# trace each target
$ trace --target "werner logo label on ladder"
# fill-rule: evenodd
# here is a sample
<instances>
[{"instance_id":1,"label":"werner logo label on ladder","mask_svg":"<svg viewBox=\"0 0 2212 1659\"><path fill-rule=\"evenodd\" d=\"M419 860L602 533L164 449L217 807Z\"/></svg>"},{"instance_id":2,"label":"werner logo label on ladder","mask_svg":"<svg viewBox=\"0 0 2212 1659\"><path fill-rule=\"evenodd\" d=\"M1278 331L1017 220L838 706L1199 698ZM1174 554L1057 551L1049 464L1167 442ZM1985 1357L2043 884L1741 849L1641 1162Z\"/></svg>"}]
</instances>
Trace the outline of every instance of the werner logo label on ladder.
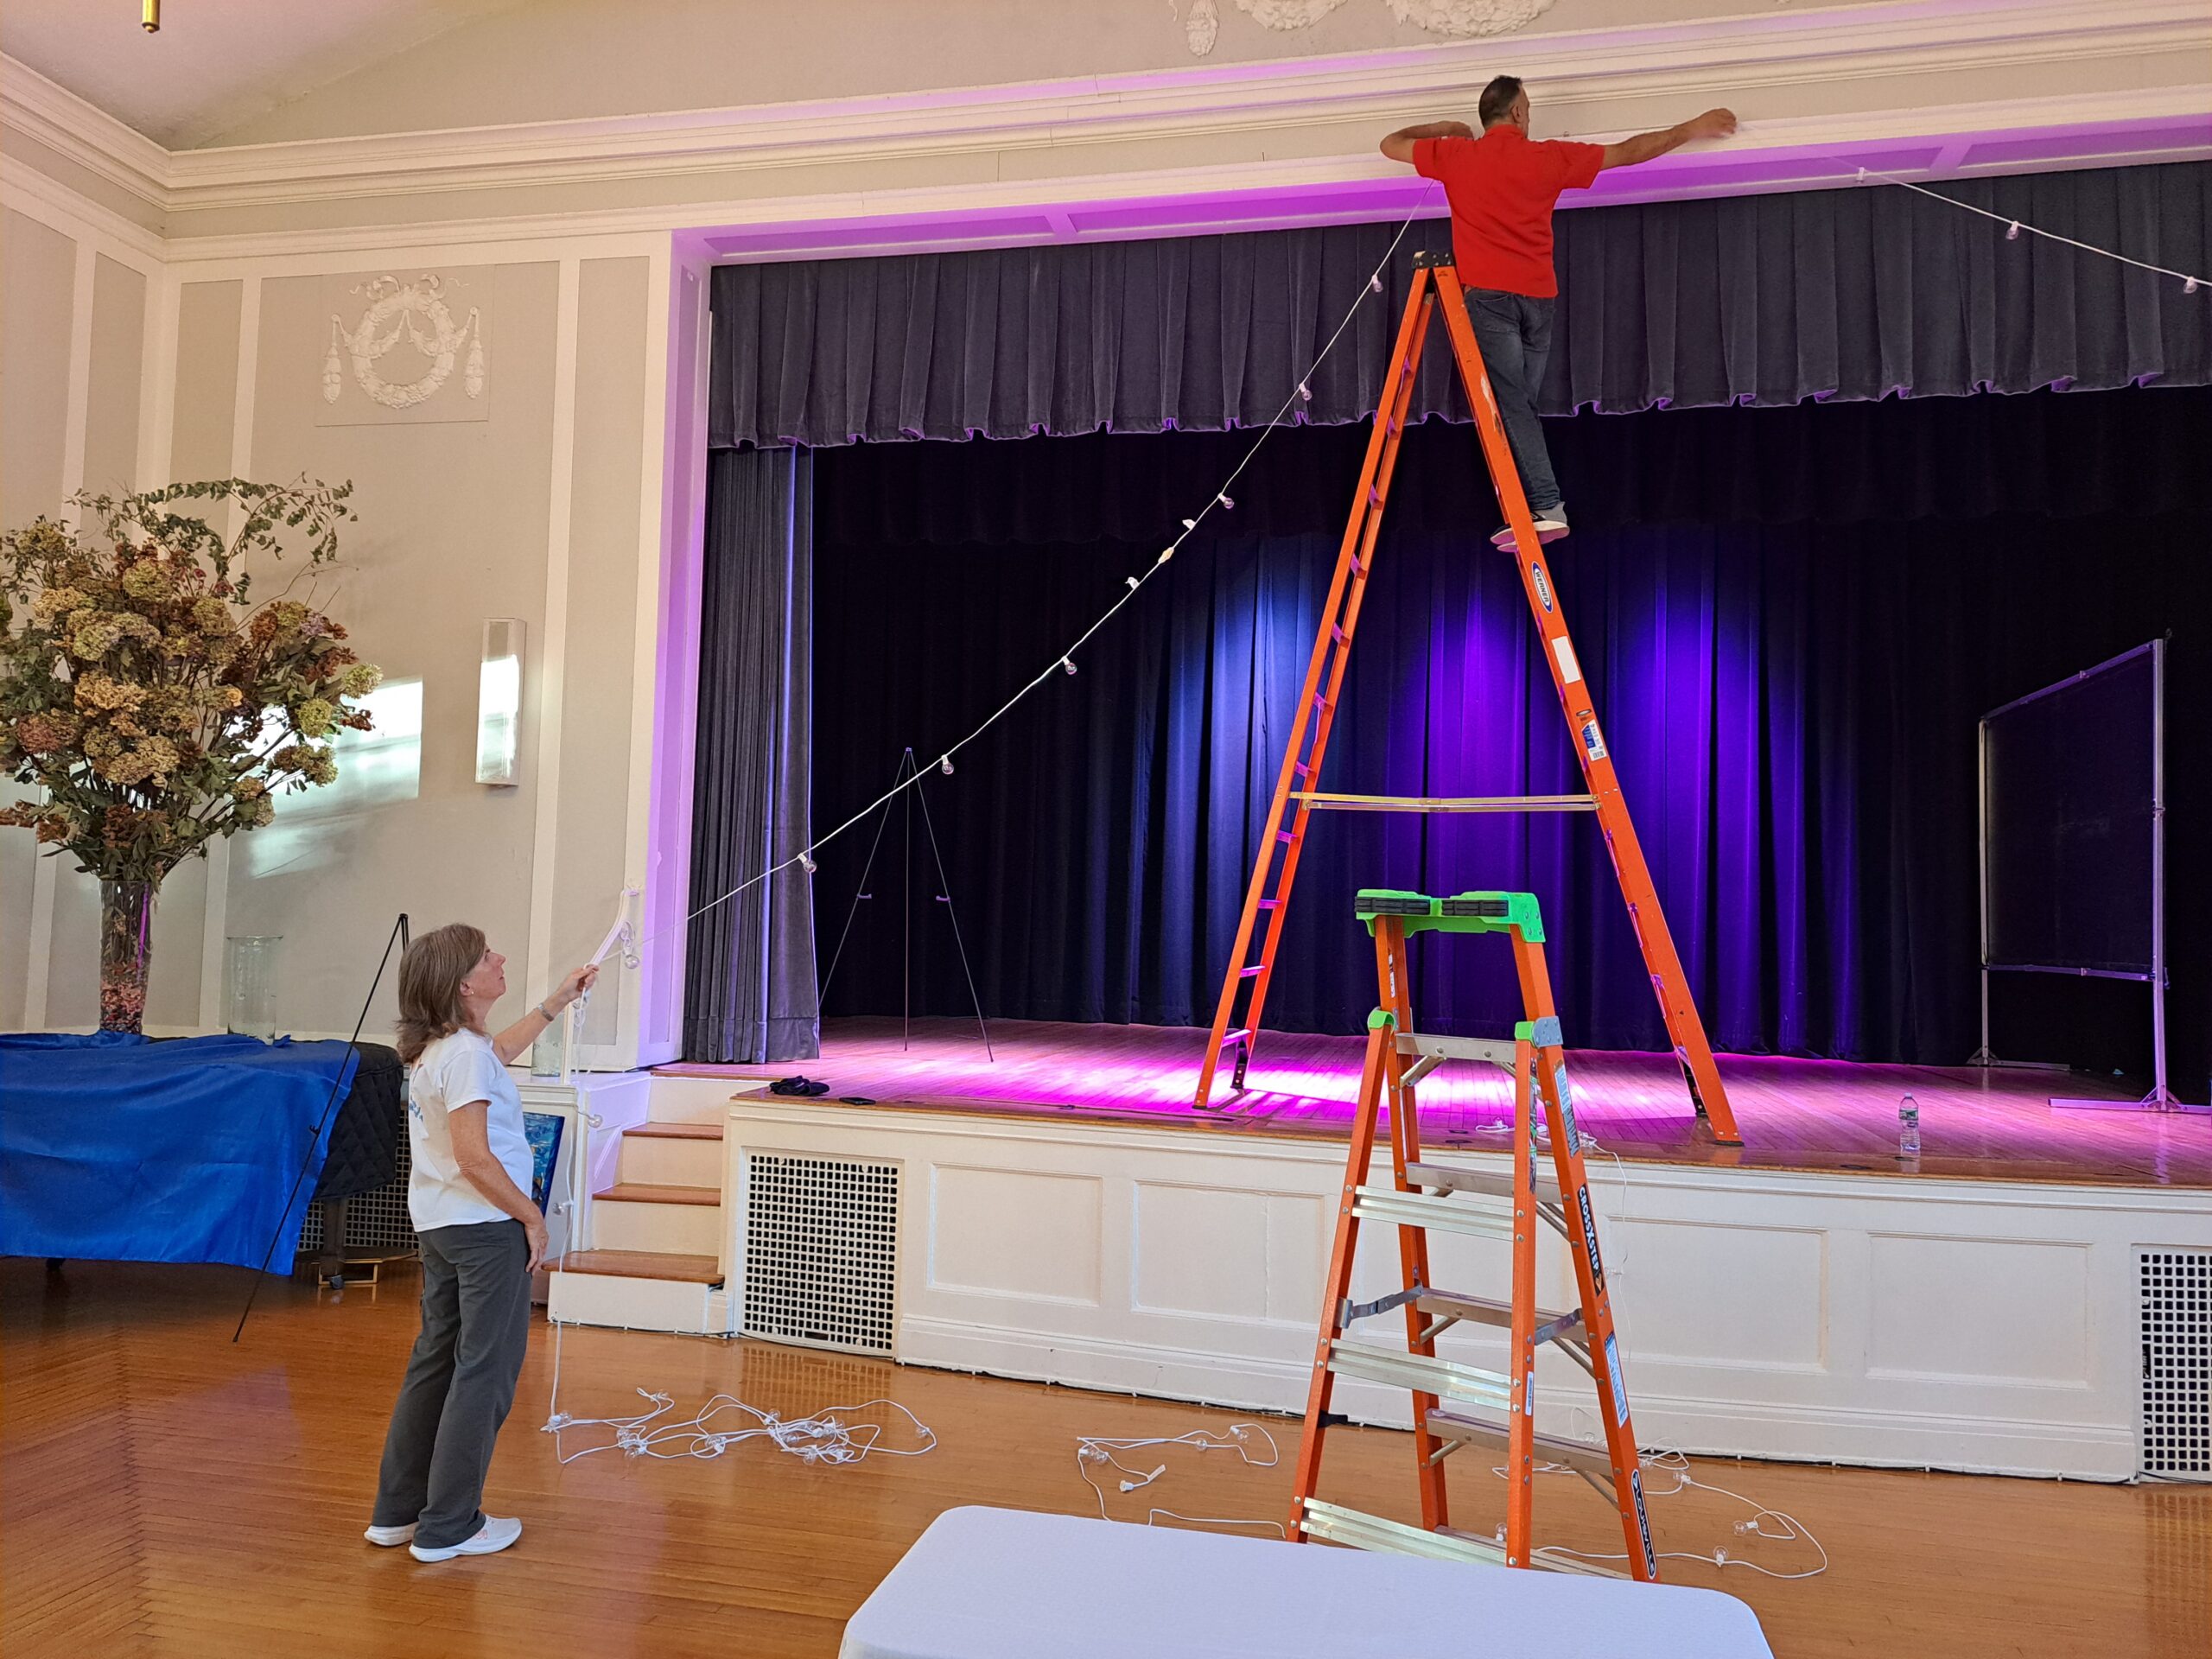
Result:
<instances>
[{"instance_id":1,"label":"werner logo label on ladder","mask_svg":"<svg viewBox=\"0 0 2212 1659\"><path fill-rule=\"evenodd\" d=\"M1624 1577L1572 1556L1535 1554L1530 1539L1536 1460L1567 1465L1605 1493L1619 1511L1631 1578L1657 1579L1629 1402L1545 957L1540 909L1533 894L1482 892L1439 898L1389 890L1362 890L1355 912L1375 938L1380 1004L1373 1014L1322 1312L1288 1526L1289 1536L1436 1558ZM1355 1511L1315 1497L1326 1429L1346 1420L1330 1410L1338 1376L1411 1391L1421 1526ZM1426 1036L1413 1030L1405 939L1419 931L1509 934L1525 1011L1512 1042ZM1414 1085L1448 1058L1490 1062L1512 1073L1515 1113L1510 1177L1422 1162ZM1592 1377L1605 1437L1604 1449L1535 1432L1535 1357L1544 1343L1555 1344ZM1444 1468L1448 1455L1470 1446L1504 1454L1506 1512L1503 1542L1451 1526ZM1503 1301L1436 1286L1430 1274L1429 1231L1510 1241L1510 1295ZM1396 1228L1403 1287L1368 1304L1350 1300L1362 1223ZM1537 1241L1546 1226L1567 1239L1580 1296L1575 1310L1546 1313L1536 1306ZM1436 1338L1462 1322L1491 1325L1507 1332L1506 1370L1496 1372L1436 1355ZM1358 1323L1401 1309L1405 1313L1406 1348L1380 1345L1351 1333ZM1380 1121L1387 1107L1392 1183L1370 1181ZM1539 1173L1538 1105L1548 1129L1550 1173Z\"/></svg>"},{"instance_id":2,"label":"werner logo label on ladder","mask_svg":"<svg viewBox=\"0 0 2212 1659\"><path fill-rule=\"evenodd\" d=\"M1224 1055L1233 1054L1231 1088L1241 1092L1261 1023L1309 821L1315 810L1440 812L1591 811L1598 817L1694 1108L1721 1143L1739 1144L1741 1139L1629 814L1498 413L1455 270L1445 256L1418 254L1409 297L1382 385L1373 431L1249 883L1195 1096L1200 1109L1212 1108L1215 1080ZM1319 790L1323 763L1369 579L1415 377L1430 322L1440 306L1512 541L1516 564L1588 791L1572 796L1427 798L1326 794Z\"/></svg>"}]
</instances>

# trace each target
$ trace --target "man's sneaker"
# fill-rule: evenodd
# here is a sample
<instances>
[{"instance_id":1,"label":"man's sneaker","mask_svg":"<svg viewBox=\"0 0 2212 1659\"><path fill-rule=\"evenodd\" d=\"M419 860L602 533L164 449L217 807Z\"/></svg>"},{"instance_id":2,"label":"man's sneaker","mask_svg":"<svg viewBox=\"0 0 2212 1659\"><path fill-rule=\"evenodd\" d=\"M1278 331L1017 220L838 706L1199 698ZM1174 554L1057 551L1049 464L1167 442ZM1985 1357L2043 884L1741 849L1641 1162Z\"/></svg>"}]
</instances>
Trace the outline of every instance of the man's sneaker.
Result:
<instances>
[{"instance_id":1,"label":"man's sneaker","mask_svg":"<svg viewBox=\"0 0 2212 1659\"><path fill-rule=\"evenodd\" d=\"M411 1542L416 1530L416 1523L407 1523L403 1525L389 1526L371 1525L363 1534L365 1541L378 1547L391 1548Z\"/></svg>"},{"instance_id":2,"label":"man's sneaker","mask_svg":"<svg viewBox=\"0 0 2212 1659\"><path fill-rule=\"evenodd\" d=\"M1548 543L1570 534L1570 530L1563 504L1551 508L1533 512L1534 524L1540 543ZM1510 525L1497 529L1491 538L1494 546L1512 550L1516 546L1516 538Z\"/></svg>"},{"instance_id":3,"label":"man's sneaker","mask_svg":"<svg viewBox=\"0 0 2212 1659\"><path fill-rule=\"evenodd\" d=\"M476 1534L457 1544L442 1548L428 1548L410 1542L410 1552L416 1560L427 1563L438 1562L459 1557L491 1554L506 1549L518 1541L523 1531L519 1519L486 1516Z\"/></svg>"}]
</instances>

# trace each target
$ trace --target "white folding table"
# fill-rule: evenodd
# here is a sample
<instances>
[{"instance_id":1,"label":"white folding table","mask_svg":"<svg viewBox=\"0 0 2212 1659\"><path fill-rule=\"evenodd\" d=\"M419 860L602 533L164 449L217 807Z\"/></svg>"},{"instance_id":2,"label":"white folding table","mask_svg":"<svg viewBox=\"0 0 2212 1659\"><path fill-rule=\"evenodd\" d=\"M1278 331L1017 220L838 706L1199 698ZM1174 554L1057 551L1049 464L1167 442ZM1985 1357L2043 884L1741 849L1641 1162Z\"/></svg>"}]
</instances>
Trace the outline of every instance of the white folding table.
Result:
<instances>
[{"instance_id":1,"label":"white folding table","mask_svg":"<svg viewBox=\"0 0 2212 1659\"><path fill-rule=\"evenodd\" d=\"M1507 1654L1533 1659L1772 1659L1754 1612L1740 1600L1716 1591L1538 1571L1516 1570L1051 1514L968 1506L947 1510L934 1522L847 1624L839 1659L1420 1659L1425 1656Z\"/></svg>"}]
</instances>

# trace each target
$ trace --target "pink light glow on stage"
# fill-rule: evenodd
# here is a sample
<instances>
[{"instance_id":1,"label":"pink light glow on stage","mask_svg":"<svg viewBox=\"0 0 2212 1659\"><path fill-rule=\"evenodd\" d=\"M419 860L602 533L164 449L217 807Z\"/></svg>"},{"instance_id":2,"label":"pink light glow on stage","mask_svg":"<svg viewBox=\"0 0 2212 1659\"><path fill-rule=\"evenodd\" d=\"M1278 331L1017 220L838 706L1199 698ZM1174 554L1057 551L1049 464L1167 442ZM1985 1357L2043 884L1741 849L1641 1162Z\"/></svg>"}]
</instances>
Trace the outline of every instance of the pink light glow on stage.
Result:
<instances>
[{"instance_id":1,"label":"pink light glow on stage","mask_svg":"<svg viewBox=\"0 0 2212 1659\"><path fill-rule=\"evenodd\" d=\"M2057 1071L1907 1066L1772 1057L1721 1056L1721 1066L1746 1140L1742 1148L1717 1146L1694 1117L1674 1058L1663 1054L1570 1051L1568 1060L1579 1126L1624 1158L1658 1161L1964 1178L2212 1186L2212 1119L2141 1112L2053 1112L2052 1093L2132 1099L2138 1091ZM837 1109L837 1096L861 1096L884 1108L1077 1119L1114 1127L1341 1140L1348 1131L1360 1075L1364 1041L1354 1036L1263 1033L1242 1096L1218 1095L1218 1110L1198 1111L1192 1098L1205 1033L1195 1029L999 1021L992 1024L993 1062L970 1020L918 1020L907 1046L894 1019L828 1021L820 1060L755 1067L677 1066L670 1072L758 1080L800 1071L829 1084L830 1096L807 1105ZM1452 1061L1419 1085L1417 1101L1424 1143L1463 1148L1494 1144L1511 1110L1509 1079L1492 1067ZM1898 1104L1909 1091L1920 1108L1923 1153L1910 1166L1897 1158Z\"/></svg>"}]
</instances>

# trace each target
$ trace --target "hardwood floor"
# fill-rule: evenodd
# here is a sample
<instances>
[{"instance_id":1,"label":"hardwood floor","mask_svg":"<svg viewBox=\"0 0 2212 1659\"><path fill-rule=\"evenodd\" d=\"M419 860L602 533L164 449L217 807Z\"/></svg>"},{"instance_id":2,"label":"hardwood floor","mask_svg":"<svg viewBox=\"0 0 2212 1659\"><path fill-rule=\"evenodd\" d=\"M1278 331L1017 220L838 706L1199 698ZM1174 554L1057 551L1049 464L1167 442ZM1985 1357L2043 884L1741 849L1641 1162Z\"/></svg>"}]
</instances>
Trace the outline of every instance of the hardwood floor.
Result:
<instances>
[{"instance_id":1,"label":"hardwood floor","mask_svg":"<svg viewBox=\"0 0 2212 1659\"><path fill-rule=\"evenodd\" d=\"M1719 1147L1692 1116L1675 1062L1667 1055L1577 1050L1569 1057L1578 1118L1585 1130L1624 1158L1668 1162L2012 1180L2212 1187L2212 1116L2052 1109L2051 1095L2133 1099L2116 1082L2039 1071L1923 1067L1724 1054L1719 1063L1745 1145ZM1347 1036L1263 1034L1246 1092L1215 1112L1198 1113L1191 1100L1206 1033L1179 1028L1004 1021L991 1026L995 1060L988 1060L972 1020L923 1020L904 1046L897 1020L855 1019L828 1022L820 1058L802 1069L831 1087L828 1102L852 1095L893 1106L1128 1122L1210 1133L1345 1137L1361 1067L1362 1039ZM1484 1145L1510 1116L1508 1079L1491 1069L1454 1062L1420 1085L1423 1142L1433 1146ZM1897 1163L1898 1105L1910 1091L1919 1105L1923 1154L1910 1172ZM800 1068L788 1061L765 1067L679 1065L662 1069L671 1075L771 1078Z\"/></svg>"},{"instance_id":2,"label":"hardwood floor","mask_svg":"<svg viewBox=\"0 0 2212 1659\"><path fill-rule=\"evenodd\" d=\"M229 1340L249 1279L232 1270L73 1264L51 1278L36 1262L0 1262L0 1648L9 1656L391 1656L393 1659L831 1656L847 1617L937 1513L969 1502L1093 1513L1072 1454L1076 1434L1171 1433L1236 1421L1230 1414L743 1343L572 1329L565 1336L561 1405L578 1416L635 1411L637 1386L667 1389L687 1411L719 1389L788 1414L888 1395L910 1406L940 1437L930 1454L842 1468L806 1465L754 1442L710 1462L591 1455L563 1465L545 1433L555 1345L540 1325L492 1475L492 1510L524 1518L524 1541L505 1556L427 1567L361 1541L386 1414L415 1326L413 1274L336 1294L272 1281L238 1346ZM2203 1659L2212 1611L2212 1489L2113 1486L1701 1461L1698 1476L1796 1516L1827 1546L1830 1572L1795 1582L1682 1560L1666 1564L1671 1580L1724 1588L1752 1605L1783 1659L1841 1655ZM1226 1454L1162 1451L1170 1474L1141 1496L1109 1496L1116 1518L1141 1519L1147 1500L1189 1513L1276 1518L1284 1505L1297 1425L1269 1419L1284 1458L1274 1469L1248 1469ZM1662 1548L1742 1555L1788 1573L1814 1564L1811 1548L1738 1536L1744 1506L1696 1491L1652 1502ZM1346 1503L1412 1518L1407 1436L1359 1430L1332 1437L1324 1491ZM1618 1547L1610 1511L1576 1479L1559 1477L1538 1495L1545 1540L1599 1550ZM1468 1465L1455 1465L1455 1522L1486 1527L1503 1510ZM1114 1587L1101 1586L1098 1615L1110 1618Z\"/></svg>"}]
</instances>

